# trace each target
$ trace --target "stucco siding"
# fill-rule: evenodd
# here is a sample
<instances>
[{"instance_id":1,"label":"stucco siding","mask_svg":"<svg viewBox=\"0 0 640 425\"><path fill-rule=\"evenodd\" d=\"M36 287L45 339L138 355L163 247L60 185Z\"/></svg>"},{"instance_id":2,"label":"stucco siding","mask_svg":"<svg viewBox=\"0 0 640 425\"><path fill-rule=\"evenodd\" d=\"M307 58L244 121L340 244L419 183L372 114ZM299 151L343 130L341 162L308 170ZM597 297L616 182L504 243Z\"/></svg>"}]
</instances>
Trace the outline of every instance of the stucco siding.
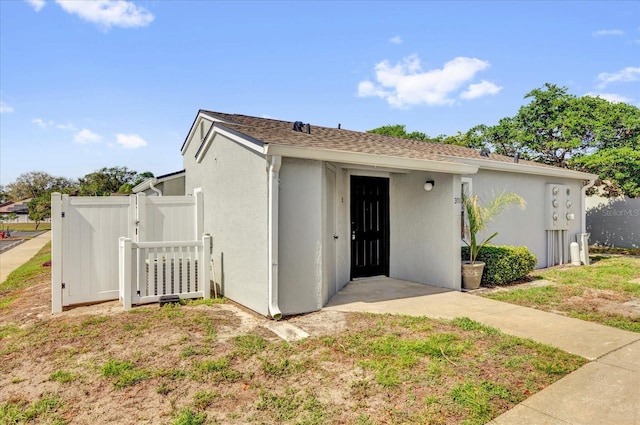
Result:
<instances>
[{"instance_id":1,"label":"stucco siding","mask_svg":"<svg viewBox=\"0 0 640 425\"><path fill-rule=\"evenodd\" d=\"M201 163L196 163L195 154L199 146L198 140L193 140L183 158L186 175L185 187L186 193L192 193L194 189L199 188L203 191L205 217L204 218L204 231L212 235L213 245L213 277L225 296L263 315L268 315L268 174L264 157L220 135L216 135Z\"/></svg>"},{"instance_id":2,"label":"stucco siding","mask_svg":"<svg viewBox=\"0 0 640 425\"><path fill-rule=\"evenodd\" d=\"M164 196L185 196L185 176L180 177L168 180L162 183L162 187L159 188L162 192Z\"/></svg>"},{"instance_id":3,"label":"stucco siding","mask_svg":"<svg viewBox=\"0 0 640 425\"><path fill-rule=\"evenodd\" d=\"M459 192L460 178L454 175L416 172L407 174L392 174L390 184L390 277L405 280L454 289L460 289L460 254L459 250L460 220L460 208L454 204ZM426 180L435 180L435 185L431 191L427 192L422 188Z\"/></svg>"},{"instance_id":4,"label":"stucco siding","mask_svg":"<svg viewBox=\"0 0 640 425\"><path fill-rule=\"evenodd\" d=\"M341 290L350 280L350 227L348 189L349 179L348 170L339 167L336 173L336 191L335 195L336 207L336 226L335 231L338 238L335 242L336 256L336 290Z\"/></svg>"},{"instance_id":5,"label":"stucco siding","mask_svg":"<svg viewBox=\"0 0 640 425\"><path fill-rule=\"evenodd\" d=\"M550 207L547 203L546 193L548 184L566 185L570 190L570 199L572 203L572 210L575 214L575 219L571 220L566 234L568 238L567 248L564 253L564 262L569 262L568 253L568 243L576 241L576 235L581 233L581 221L584 215L580 212L582 181L577 180L493 171L480 170L477 174L466 176L472 179L473 192L483 199L490 199L496 194L504 192L513 192L523 197L527 203L526 209L522 210L516 207L511 207L491 223L485 236L498 231L498 236L492 240L492 244L501 245L527 246L532 253L537 257L537 268L547 267L547 240L546 221L547 211Z\"/></svg>"},{"instance_id":6,"label":"stucco siding","mask_svg":"<svg viewBox=\"0 0 640 425\"><path fill-rule=\"evenodd\" d=\"M323 163L318 161L284 158L280 173L279 242L279 305L283 314L292 314L319 310L322 306L323 259L322 216L323 207L322 202Z\"/></svg>"}]
</instances>

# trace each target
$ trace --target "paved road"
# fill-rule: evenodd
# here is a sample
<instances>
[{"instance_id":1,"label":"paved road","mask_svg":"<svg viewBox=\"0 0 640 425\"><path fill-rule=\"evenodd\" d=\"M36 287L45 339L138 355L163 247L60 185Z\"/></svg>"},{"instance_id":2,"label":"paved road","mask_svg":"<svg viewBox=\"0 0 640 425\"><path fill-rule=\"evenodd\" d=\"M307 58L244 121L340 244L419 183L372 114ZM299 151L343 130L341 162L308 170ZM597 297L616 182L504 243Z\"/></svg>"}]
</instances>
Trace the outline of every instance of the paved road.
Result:
<instances>
[{"instance_id":1,"label":"paved road","mask_svg":"<svg viewBox=\"0 0 640 425\"><path fill-rule=\"evenodd\" d=\"M11 238L5 239L0 239L0 254L19 245L26 240L33 238L45 232L46 231L15 231L11 233Z\"/></svg>"}]
</instances>

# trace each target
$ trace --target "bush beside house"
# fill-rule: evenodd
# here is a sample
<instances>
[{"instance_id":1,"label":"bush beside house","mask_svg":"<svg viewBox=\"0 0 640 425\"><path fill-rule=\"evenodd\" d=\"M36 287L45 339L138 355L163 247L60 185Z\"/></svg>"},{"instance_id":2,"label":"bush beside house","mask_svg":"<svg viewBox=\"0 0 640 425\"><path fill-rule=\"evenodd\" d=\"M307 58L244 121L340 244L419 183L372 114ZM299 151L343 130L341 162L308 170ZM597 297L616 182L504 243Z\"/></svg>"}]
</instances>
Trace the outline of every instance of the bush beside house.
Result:
<instances>
[{"instance_id":1,"label":"bush beside house","mask_svg":"<svg viewBox=\"0 0 640 425\"><path fill-rule=\"evenodd\" d=\"M481 283L485 285L503 285L526 277L530 272L534 270L537 260L535 256L524 246L517 247L511 246L485 246L478 255L477 260L486 263L484 272ZM462 247L462 258L469 258L469 247Z\"/></svg>"}]
</instances>

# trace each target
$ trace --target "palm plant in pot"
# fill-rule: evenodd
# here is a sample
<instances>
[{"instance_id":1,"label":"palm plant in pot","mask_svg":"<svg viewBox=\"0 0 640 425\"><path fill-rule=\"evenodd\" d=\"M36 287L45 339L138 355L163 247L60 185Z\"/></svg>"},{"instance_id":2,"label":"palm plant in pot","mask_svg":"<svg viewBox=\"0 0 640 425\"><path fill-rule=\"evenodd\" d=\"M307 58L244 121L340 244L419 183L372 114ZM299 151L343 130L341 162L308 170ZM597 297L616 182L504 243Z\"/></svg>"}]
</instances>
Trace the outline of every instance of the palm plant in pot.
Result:
<instances>
[{"instance_id":1,"label":"palm plant in pot","mask_svg":"<svg viewBox=\"0 0 640 425\"><path fill-rule=\"evenodd\" d=\"M480 242L478 239L478 234L484 232L491 221L511 205L516 205L523 209L526 205L525 199L514 193L503 193L495 197L488 203L484 206L478 195L465 195L464 192L462 198L464 210L466 216L463 241L469 248L469 260L462 262L462 283L464 289L478 289L486 263L477 261L478 253L499 233L495 232Z\"/></svg>"}]
</instances>

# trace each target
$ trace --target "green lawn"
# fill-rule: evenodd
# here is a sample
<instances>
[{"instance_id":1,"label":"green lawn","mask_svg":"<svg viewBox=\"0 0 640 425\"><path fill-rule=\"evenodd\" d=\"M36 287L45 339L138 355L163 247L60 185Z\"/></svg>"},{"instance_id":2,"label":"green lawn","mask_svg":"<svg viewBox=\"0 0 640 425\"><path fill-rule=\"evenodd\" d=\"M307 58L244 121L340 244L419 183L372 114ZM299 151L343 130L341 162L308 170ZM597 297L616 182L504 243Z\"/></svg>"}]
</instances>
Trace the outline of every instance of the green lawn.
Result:
<instances>
[{"instance_id":1,"label":"green lawn","mask_svg":"<svg viewBox=\"0 0 640 425\"><path fill-rule=\"evenodd\" d=\"M640 278L640 258L629 256L594 256L591 266L575 267L558 267L534 272L534 277L551 281L556 285L493 292L483 296L493 299L553 312L560 312L569 316L640 333L640 312L623 304L640 299L640 284L629 281Z\"/></svg>"}]
</instances>

